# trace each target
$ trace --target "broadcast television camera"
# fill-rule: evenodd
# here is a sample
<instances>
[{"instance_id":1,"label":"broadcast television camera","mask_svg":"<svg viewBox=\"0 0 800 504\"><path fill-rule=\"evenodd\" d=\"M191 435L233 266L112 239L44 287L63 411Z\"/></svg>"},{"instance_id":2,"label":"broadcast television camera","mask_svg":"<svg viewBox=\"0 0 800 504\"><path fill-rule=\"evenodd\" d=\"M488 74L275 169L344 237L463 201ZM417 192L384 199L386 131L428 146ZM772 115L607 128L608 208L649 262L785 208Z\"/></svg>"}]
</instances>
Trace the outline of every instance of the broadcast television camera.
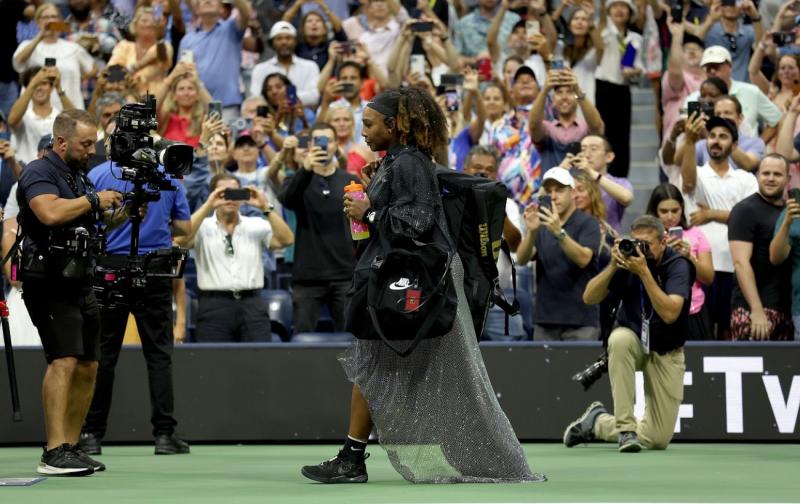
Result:
<instances>
[{"instance_id":1,"label":"broadcast television camera","mask_svg":"<svg viewBox=\"0 0 800 504\"><path fill-rule=\"evenodd\" d=\"M128 304L126 293L132 288L143 288L149 278L177 278L182 277L187 251L177 247L156 250L140 256L138 252L141 218L140 209L148 202L159 201L161 191L175 191L170 177L180 177L190 172L193 162L193 148L186 144L162 139L155 141L149 132L158 128L155 97L148 95L144 103L128 104L122 107L118 116L115 130L110 139L110 157L119 167L121 179L133 183L133 190L124 194L124 199L130 207L131 233L131 245L129 256L106 256L98 259L95 274L94 288L99 304L111 308Z\"/></svg>"}]
</instances>

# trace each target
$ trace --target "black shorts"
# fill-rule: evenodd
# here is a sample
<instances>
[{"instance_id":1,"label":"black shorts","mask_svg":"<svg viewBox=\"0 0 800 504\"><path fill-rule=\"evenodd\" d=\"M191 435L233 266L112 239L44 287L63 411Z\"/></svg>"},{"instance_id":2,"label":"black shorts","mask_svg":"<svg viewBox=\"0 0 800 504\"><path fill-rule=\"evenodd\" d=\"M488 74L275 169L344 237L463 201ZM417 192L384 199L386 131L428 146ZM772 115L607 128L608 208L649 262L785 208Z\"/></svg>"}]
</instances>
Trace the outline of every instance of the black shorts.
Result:
<instances>
[{"instance_id":1,"label":"black shorts","mask_svg":"<svg viewBox=\"0 0 800 504\"><path fill-rule=\"evenodd\" d=\"M23 298L32 322L36 326L44 349L47 362L66 357L74 357L82 361L98 361L100 356L100 341L101 331L100 312L93 292L79 289L60 288L49 282L38 282L29 280L23 284Z\"/></svg>"}]
</instances>

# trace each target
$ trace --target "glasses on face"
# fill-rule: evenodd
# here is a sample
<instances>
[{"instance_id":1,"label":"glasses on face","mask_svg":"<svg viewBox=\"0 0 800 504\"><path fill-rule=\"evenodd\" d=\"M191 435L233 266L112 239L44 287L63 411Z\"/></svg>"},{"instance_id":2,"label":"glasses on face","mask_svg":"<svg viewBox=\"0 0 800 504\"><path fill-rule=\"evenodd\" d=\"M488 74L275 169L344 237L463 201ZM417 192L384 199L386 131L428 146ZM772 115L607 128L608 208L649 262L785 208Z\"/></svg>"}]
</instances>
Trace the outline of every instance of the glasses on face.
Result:
<instances>
[{"instance_id":1,"label":"glasses on face","mask_svg":"<svg viewBox=\"0 0 800 504\"><path fill-rule=\"evenodd\" d=\"M225 255L231 258L234 254L234 250L232 240L232 235L229 234L224 237L225 243Z\"/></svg>"}]
</instances>

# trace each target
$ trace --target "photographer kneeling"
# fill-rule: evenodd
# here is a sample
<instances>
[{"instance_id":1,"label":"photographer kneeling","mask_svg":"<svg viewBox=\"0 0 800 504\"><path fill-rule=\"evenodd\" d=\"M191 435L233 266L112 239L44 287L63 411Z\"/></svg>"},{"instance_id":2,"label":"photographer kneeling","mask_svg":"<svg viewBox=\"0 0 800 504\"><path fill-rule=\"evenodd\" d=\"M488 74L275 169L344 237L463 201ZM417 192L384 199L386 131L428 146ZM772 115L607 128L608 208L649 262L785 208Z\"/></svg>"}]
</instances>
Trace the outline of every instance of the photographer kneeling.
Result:
<instances>
[{"instance_id":1,"label":"photographer kneeling","mask_svg":"<svg viewBox=\"0 0 800 504\"><path fill-rule=\"evenodd\" d=\"M95 256L102 248L102 238L97 229L98 220L103 219L110 227L119 223L128 216L116 210L122 206L122 194L112 190L96 191L85 173L90 158L95 152L97 120L87 112L73 109L59 114L53 124L53 150L42 158L31 162L22 173L17 194L20 205L19 223L25 235L18 267L19 279L25 283L23 296L26 307L42 341L48 366L44 377L42 392L47 443L37 470L40 474L81 476L105 469L104 465L90 458L77 447L80 428L92 398L100 350L100 313L91 286L91 271Z\"/></svg>"},{"instance_id":2,"label":"photographer kneeling","mask_svg":"<svg viewBox=\"0 0 800 504\"><path fill-rule=\"evenodd\" d=\"M687 333L692 284L694 280L694 266L685 258L667 246L665 230L660 220L645 214L632 223L631 239L617 240L612 253L612 260L608 267L588 283L583 295L586 304L598 304L610 295L622 300L617 315L617 327L612 331L608 341L608 367L614 405L614 415L609 415L601 402L593 402L582 416L568 426L562 439L567 447L594 440L619 441L619 452L639 452L642 447L665 450L672 438L682 397L685 366L683 347ZM633 413L635 390L635 373L641 369L645 379L645 411L643 420L637 423Z\"/></svg>"}]
</instances>

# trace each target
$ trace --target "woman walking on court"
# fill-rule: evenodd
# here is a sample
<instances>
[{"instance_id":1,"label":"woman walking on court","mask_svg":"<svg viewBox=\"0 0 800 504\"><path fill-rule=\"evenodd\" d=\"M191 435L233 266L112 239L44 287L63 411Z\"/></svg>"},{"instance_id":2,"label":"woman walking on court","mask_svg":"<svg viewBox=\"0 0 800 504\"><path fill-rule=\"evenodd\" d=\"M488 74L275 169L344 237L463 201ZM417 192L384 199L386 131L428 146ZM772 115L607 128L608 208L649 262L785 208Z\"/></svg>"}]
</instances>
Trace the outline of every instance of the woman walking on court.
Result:
<instances>
[{"instance_id":1,"label":"woman walking on court","mask_svg":"<svg viewBox=\"0 0 800 504\"><path fill-rule=\"evenodd\" d=\"M365 461L367 440L374 426L394 468L408 481L436 483L545 481L545 476L532 473L511 425L500 407L484 367L463 287L463 268L457 254L452 261L451 273L458 300L457 315L451 330L444 336L422 340L410 355L402 358L380 340L357 339L341 358L346 374L353 383L349 431L343 447L336 457L316 465L302 467L302 475L324 483L362 483L368 481ZM424 90L411 87L384 92L367 105L363 115L363 136L371 150L388 152L367 186L367 200L345 199L345 212L349 217L367 222L370 229L370 240L359 259L356 269L367 267L381 251L380 235L393 247L402 247L412 241L430 242L438 227L446 223L432 159L446 157L447 139L446 122L434 99Z\"/></svg>"}]
</instances>

